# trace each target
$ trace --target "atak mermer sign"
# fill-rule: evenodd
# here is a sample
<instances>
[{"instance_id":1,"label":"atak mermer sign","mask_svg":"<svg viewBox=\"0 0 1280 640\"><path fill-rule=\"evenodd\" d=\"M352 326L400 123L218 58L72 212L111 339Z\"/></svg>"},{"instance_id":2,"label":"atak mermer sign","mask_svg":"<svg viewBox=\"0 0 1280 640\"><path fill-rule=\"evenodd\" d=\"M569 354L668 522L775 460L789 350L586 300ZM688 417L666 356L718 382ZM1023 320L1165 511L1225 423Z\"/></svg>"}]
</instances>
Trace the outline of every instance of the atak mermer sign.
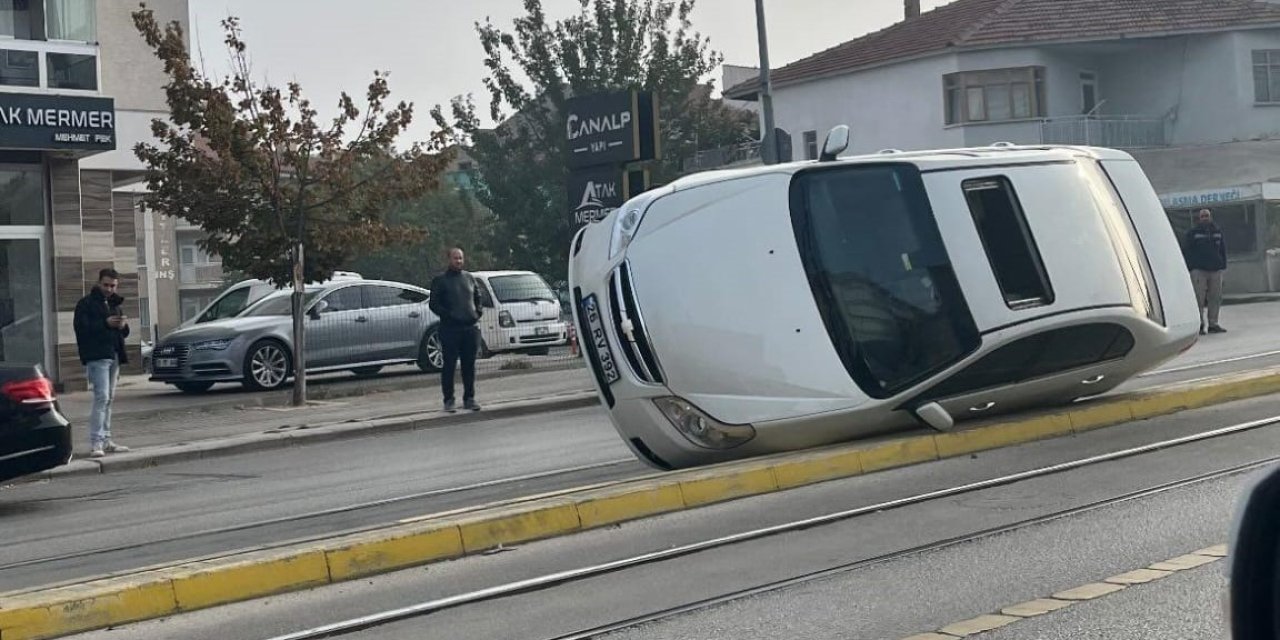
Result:
<instances>
[{"instance_id":1,"label":"atak mermer sign","mask_svg":"<svg viewBox=\"0 0 1280 640\"><path fill-rule=\"evenodd\" d=\"M109 98L20 94L0 94L0 148L99 150L115 150L116 115L113 100Z\"/></svg>"}]
</instances>

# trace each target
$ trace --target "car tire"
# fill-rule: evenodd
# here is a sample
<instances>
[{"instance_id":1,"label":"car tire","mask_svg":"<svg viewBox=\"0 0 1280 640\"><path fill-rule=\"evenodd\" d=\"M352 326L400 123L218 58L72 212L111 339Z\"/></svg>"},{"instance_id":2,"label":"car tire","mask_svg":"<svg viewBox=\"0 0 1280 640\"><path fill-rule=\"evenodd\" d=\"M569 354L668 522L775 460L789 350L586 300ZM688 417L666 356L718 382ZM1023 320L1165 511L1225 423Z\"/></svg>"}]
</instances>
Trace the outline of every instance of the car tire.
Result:
<instances>
[{"instance_id":1,"label":"car tire","mask_svg":"<svg viewBox=\"0 0 1280 640\"><path fill-rule=\"evenodd\" d=\"M381 365L374 365L370 366L357 367L350 370L358 377L369 377L377 375L384 367Z\"/></svg>"},{"instance_id":2,"label":"car tire","mask_svg":"<svg viewBox=\"0 0 1280 640\"><path fill-rule=\"evenodd\" d=\"M417 364L420 370L427 373L439 372L443 367L443 352L437 328L433 327L427 331L420 344L419 353Z\"/></svg>"},{"instance_id":3,"label":"car tire","mask_svg":"<svg viewBox=\"0 0 1280 640\"><path fill-rule=\"evenodd\" d=\"M292 355L283 344L275 340L262 340L250 346L243 365L244 387L255 391L280 389L292 375Z\"/></svg>"},{"instance_id":4,"label":"car tire","mask_svg":"<svg viewBox=\"0 0 1280 640\"><path fill-rule=\"evenodd\" d=\"M213 387L214 382L175 382L174 385L177 389L185 393L192 394L198 394L206 392Z\"/></svg>"}]
</instances>

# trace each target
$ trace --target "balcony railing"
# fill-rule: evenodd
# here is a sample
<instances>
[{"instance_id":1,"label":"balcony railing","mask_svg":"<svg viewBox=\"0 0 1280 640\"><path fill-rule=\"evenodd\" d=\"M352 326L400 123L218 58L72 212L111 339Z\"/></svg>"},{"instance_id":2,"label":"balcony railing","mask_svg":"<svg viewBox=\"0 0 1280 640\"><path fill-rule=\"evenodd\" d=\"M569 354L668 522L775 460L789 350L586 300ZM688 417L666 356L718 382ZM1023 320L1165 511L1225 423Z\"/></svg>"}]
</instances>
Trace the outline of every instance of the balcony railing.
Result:
<instances>
[{"instance_id":1,"label":"balcony railing","mask_svg":"<svg viewBox=\"0 0 1280 640\"><path fill-rule=\"evenodd\" d=\"M1045 119L1041 124L1041 143L1093 146L1123 149L1160 147L1168 146L1165 118L1145 116L1071 116Z\"/></svg>"},{"instance_id":2,"label":"balcony railing","mask_svg":"<svg viewBox=\"0 0 1280 640\"><path fill-rule=\"evenodd\" d=\"M694 157L687 158L684 162L683 168L686 173L759 163L761 146L759 142L751 142L731 146L697 152Z\"/></svg>"},{"instance_id":3,"label":"balcony railing","mask_svg":"<svg viewBox=\"0 0 1280 640\"><path fill-rule=\"evenodd\" d=\"M179 277L181 285L217 286L223 283L223 271L220 263L209 263L207 264L184 264L179 267Z\"/></svg>"}]
</instances>

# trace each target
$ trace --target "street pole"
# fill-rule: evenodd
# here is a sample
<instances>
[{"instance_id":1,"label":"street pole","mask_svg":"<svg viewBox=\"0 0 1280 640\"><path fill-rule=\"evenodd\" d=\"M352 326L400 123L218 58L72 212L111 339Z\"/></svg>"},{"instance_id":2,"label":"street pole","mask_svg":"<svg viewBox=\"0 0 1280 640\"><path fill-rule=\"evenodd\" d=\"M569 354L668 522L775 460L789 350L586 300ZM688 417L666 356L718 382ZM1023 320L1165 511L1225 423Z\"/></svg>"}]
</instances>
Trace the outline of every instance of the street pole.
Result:
<instances>
[{"instance_id":1,"label":"street pole","mask_svg":"<svg viewBox=\"0 0 1280 640\"><path fill-rule=\"evenodd\" d=\"M761 155L765 164L775 164L779 162L777 144L775 138L775 126L771 90L770 69L764 9L763 0L755 0L760 62L760 99L763 117L763 129Z\"/></svg>"}]
</instances>

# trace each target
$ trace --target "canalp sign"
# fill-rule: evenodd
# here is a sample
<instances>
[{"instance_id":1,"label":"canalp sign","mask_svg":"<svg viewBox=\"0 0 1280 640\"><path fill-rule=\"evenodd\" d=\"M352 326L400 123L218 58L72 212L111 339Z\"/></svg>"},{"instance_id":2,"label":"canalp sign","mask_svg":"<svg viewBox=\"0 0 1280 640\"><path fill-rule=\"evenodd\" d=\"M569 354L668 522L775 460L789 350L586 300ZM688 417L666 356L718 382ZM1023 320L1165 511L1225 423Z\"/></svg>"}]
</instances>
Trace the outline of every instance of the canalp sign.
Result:
<instances>
[{"instance_id":1,"label":"canalp sign","mask_svg":"<svg viewBox=\"0 0 1280 640\"><path fill-rule=\"evenodd\" d=\"M617 166L631 162L658 159L660 150L658 140L657 105L651 92L626 92L590 95L570 99L566 106L565 126L568 143L568 166L573 169L609 165Z\"/></svg>"},{"instance_id":2,"label":"canalp sign","mask_svg":"<svg viewBox=\"0 0 1280 640\"><path fill-rule=\"evenodd\" d=\"M0 148L23 149L102 151L116 150L116 130L114 102L111 98L0 93Z\"/></svg>"}]
</instances>

